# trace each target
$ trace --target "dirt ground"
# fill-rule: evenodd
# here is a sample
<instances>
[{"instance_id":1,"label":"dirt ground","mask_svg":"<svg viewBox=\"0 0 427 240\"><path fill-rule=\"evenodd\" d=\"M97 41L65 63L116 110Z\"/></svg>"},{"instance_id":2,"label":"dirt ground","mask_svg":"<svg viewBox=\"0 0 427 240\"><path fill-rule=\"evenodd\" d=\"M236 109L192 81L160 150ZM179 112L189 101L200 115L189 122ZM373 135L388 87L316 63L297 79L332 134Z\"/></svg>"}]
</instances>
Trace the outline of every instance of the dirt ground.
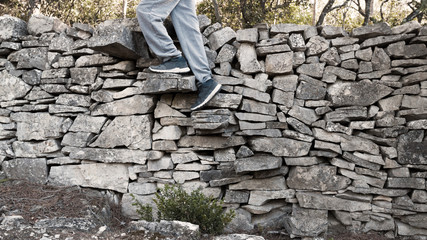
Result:
<instances>
[{"instance_id":1,"label":"dirt ground","mask_svg":"<svg viewBox=\"0 0 427 240\"><path fill-rule=\"evenodd\" d=\"M14 222L7 228L0 228L0 240L21 240L36 239L47 240L62 239L69 240L92 239L148 239L143 233L130 233L127 229L127 225L130 220L126 218L121 214L120 207L109 204L105 197L98 191L76 187L64 187L43 185L19 181L0 181L0 223L8 216L23 216L18 221ZM86 230L78 229L64 225L60 227L35 227L37 222L43 219L88 219L94 223L91 229ZM385 236L377 234L354 234L347 232L337 232L318 239L331 240L387 240ZM254 233L262 236L268 240L291 239L284 234L278 234ZM208 235L203 239L212 239Z\"/></svg>"}]
</instances>

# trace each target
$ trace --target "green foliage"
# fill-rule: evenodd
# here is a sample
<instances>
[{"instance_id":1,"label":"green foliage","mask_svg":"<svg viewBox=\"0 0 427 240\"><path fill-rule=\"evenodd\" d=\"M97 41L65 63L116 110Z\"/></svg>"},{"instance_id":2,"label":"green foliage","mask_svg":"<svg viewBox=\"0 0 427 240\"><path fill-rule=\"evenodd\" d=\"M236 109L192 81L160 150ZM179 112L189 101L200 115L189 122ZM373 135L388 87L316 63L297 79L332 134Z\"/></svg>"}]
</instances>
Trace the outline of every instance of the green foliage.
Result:
<instances>
[{"instance_id":1,"label":"green foliage","mask_svg":"<svg viewBox=\"0 0 427 240\"><path fill-rule=\"evenodd\" d=\"M267 0L217 0L221 17L221 23L225 26L229 26L236 30L238 29L251 27L259 23L277 24L278 23L286 23L311 24L311 11L307 0L287 0L283 1ZM197 7L198 14L202 14L207 15L210 19L215 20L215 10L211 0L203 0Z\"/></svg>"},{"instance_id":2,"label":"green foliage","mask_svg":"<svg viewBox=\"0 0 427 240\"><path fill-rule=\"evenodd\" d=\"M224 228L235 216L235 212L232 210L225 212L223 210L221 201L212 197L207 197L199 190L192 191L190 194L183 190L181 186L175 185L165 185L165 187L159 190L154 201L158 209L158 219L167 220L175 220L193 223L199 225L201 232L211 234L218 234L222 233ZM133 201L135 202L131 205L137 206L137 213L145 220L152 218L152 209L145 205L140 204L132 194Z\"/></svg>"},{"instance_id":3,"label":"green foliage","mask_svg":"<svg viewBox=\"0 0 427 240\"><path fill-rule=\"evenodd\" d=\"M154 201L158 207L159 215L159 219L170 220L176 220L188 222L199 225L201 232L211 234L221 234L224 228L235 216L235 212L232 210L224 213L222 206L221 207L222 202L212 197L207 197L199 190L192 191L190 194L183 190L181 186L175 185L165 185L165 187L158 192Z\"/></svg>"},{"instance_id":4,"label":"green foliage","mask_svg":"<svg viewBox=\"0 0 427 240\"><path fill-rule=\"evenodd\" d=\"M153 214L152 215L153 209L149 204L144 204L140 203L133 194L130 194L132 198L133 201L132 206L136 206L137 210L136 210L139 215L141 220L150 221L150 222L154 221Z\"/></svg>"},{"instance_id":5,"label":"green foliage","mask_svg":"<svg viewBox=\"0 0 427 240\"><path fill-rule=\"evenodd\" d=\"M99 0L39 0L39 10L43 15L56 17L65 23L70 25L75 22L92 24L93 25L111 19L123 18L123 1ZM7 0L0 4L0 15L7 14L20 18L26 21L30 18L32 7L29 0ZM128 9L135 8L138 3L138 0L128 0ZM135 17L135 9L128 11L127 17Z\"/></svg>"}]
</instances>

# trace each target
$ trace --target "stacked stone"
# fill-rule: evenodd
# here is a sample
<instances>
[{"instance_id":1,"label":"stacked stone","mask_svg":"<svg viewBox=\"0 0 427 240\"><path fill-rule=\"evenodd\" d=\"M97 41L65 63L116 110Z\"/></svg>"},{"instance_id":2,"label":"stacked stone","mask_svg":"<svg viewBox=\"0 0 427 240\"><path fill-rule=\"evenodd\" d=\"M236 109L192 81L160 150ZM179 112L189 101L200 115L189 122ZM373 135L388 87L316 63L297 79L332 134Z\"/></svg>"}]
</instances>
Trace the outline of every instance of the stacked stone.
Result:
<instances>
[{"instance_id":1,"label":"stacked stone","mask_svg":"<svg viewBox=\"0 0 427 240\"><path fill-rule=\"evenodd\" d=\"M189 75L151 73L145 68L156 62L145 44L135 19L108 21L94 29L84 24L66 26L54 18L35 15L27 23L8 16L0 17L0 158L2 177L25 179L38 182L88 187L111 191L121 198L122 212L133 218L138 218L132 196L144 203L151 203L157 188L167 184L181 184L187 192L201 188L203 193L223 199L225 207L236 209L237 216L229 228L248 232L258 225L265 228L284 229L292 236L316 236L338 223L354 231L378 231L405 236L427 235L427 187L426 183L427 173L427 59L427 28L413 22L392 28L385 23L358 28L349 33L340 28L328 26L316 27L291 24L259 25L253 28L234 31L200 15L199 20L214 78L224 86L204 110L191 112L189 108L196 99L195 76Z\"/></svg>"}]
</instances>

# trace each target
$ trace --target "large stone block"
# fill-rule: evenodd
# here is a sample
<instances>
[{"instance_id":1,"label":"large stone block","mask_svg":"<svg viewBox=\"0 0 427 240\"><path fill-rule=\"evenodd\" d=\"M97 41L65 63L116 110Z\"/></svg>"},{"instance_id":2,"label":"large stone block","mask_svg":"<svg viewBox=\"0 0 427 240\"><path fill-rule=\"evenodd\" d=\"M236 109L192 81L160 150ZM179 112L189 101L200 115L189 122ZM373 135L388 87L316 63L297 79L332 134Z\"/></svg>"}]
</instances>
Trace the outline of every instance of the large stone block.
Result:
<instances>
[{"instance_id":1,"label":"large stone block","mask_svg":"<svg viewBox=\"0 0 427 240\"><path fill-rule=\"evenodd\" d=\"M13 53L8 56L8 60L12 62L17 62L17 68L20 69L30 69L37 68L35 69L45 70L49 67L48 56L48 48L44 47L41 47L37 48L25 48L17 51Z\"/></svg>"},{"instance_id":2,"label":"large stone block","mask_svg":"<svg viewBox=\"0 0 427 240\"><path fill-rule=\"evenodd\" d=\"M139 114L144 114L149 113L153 111L155 106L154 97L145 95L135 95L135 96L123 99L108 103L98 105L92 112L92 115L97 116L103 115L112 116L119 116Z\"/></svg>"},{"instance_id":3,"label":"large stone block","mask_svg":"<svg viewBox=\"0 0 427 240\"><path fill-rule=\"evenodd\" d=\"M222 29L213 33L208 37L209 41L210 48L213 50L217 50L223 46L225 44L230 42L235 39L237 35L235 31L229 27L226 27Z\"/></svg>"},{"instance_id":4,"label":"large stone block","mask_svg":"<svg viewBox=\"0 0 427 240\"><path fill-rule=\"evenodd\" d=\"M237 52L237 57L240 64L240 67L241 71L247 74L251 74L259 72L262 70L261 66L257 59L257 54L255 48L253 44L246 43L242 43L239 48Z\"/></svg>"},{"instance_id":5,"label":"large stone block","mask_svg":"<svg viewBox=\"0 0 427 240\"><path fill-rule=\"evenodd\" d=\"M12 144L15 155L15 157L32 158L48 156L51 153L57 152L62 149L61 148L59 141L55 140L46 140L48 141L36 142L26 142L16 141Z\"/></svg>"},{"instance_id":6,"label":"large stone block","mask_svg":"<svg viewBox=\"0 0 427 240\"><path fill-rule=\"evenodd\" d=\"M312 144L308 142L305 142L287 138L275 138L257 137L250 140L249 141L252 150L256 151L272 153L274 156L295 157L303 156L307 155L310 149Z\"/></svg>"},{"instance_id":7,"label":"large stone block","mask_svg":"<svg viewBox=\"0 0 427 240\"><path fill-rule=\"evenodd\" d=\"M17 99L22 98L31 90L31 86L26 83L19 78L12 75L7 71L5 70L0 72L0 101L9 101Z\"/></svg>"},{"instance_id":8,"label":"large stone block","mask_svg":"<svg viewBox=\"0 0 427 240\"><path fill-rule=\"evenodd\" d=\"M137 79L144 80L141 87L142 93L151 94L156 94L172 92L193 92L197 90L196 84L196 80L194 76L183 76L179 74L163 74L151 73L139 72Z\"/></svg>"},{"instance_id":9,"label":"large stone block","mask_svg":"<svg viewBox=\"0 0 427 240\"><path fill-rule=\"evenodd\" d=\"M423 130L414 130L402 135L398 137L398 157L397 161L401 164L427 164L427 141L422 139L425 137Z\"/></svg>"},{"instance_id":10,"label":"large stone block","mask_svg":"<svg viewBox=\"0 0 427 240\"><path fill-rule=\"evenodd\" d=\"M64 133L68 130L71 125L71 120L61 117L53 116L48 113L29 113L21 112L11 114L11 119L17 122L17 136L18 140L22 141L33 140L46 140L50 138L58 138L62 137Z\"/></svg>"},{"instance_id":11,"label":"large stone block","mask_svg":"<svg viewBox=\"0 0 427 240\"><path fill-rule=\"evenodd\" d=\"M137 149L144 150L151 149L152 140L151 137L151 126L153 125L153 121L149 115L142 115L140 116L127 116L117 117L102 131L98 137L95 142L90 145L91 147L112 148L122 146L124 146L130 149Z\"/></svg>"},{"instance_id":12,"label":"large stone block","mask_svg":"<svg viewBox=\"0 0 427 240\"><path fill-rule=\"evenodd\" d=\"M41 35L42 33L55 32L59 33L65 31L67 27L67 25L62 22L62 21L55 17L51 17L45 16L41 14L33 14L30 18L28 22L28 30L29 34L37 36L37 35Z\"/></svg>"},{"instance_id":13,"label":"large stone block","mask_svg":"<svg viewBox=\"0 0 427 240\"><path fill-rule=\"evenodd\" d=\"M339 198L333 196L323 195L321 193L311 192L297 192L296 195L300 207L307 208L322 210L338 210L351 212L364 211L368 211L372 209L372 207L370 203L356 201Z\"/></svg>"},{"instance_id":14,"label":"large stone block","mask_svg":"<svg viewBox=\"0 0 427 240\"><path fill-rule=\"evenodd\" d=\"M178 145L180 147L192 147L196 149L219 149L232 147L237 146L244 145L246 142L244 138L240 136L225 137L211 136L184 136L179 140Z\"/></svg>"},{"instance_id":15,"label":"large stone block","mask_svg":"<svg viewBox=\"0 0 427 240\"><path fill-rule=\"evenodd\" d=\"M34 182L44 184L46 183L48 174L48 170L46 160L45 158L18 158L8 161L4 161L2 164L2 168L8 178L15 179L26 180L30 182Z\"/></svg>"},{"instance_id":16,"label":"large stone block","mask_svg":"<svg viewBox=\"0 0 427 240\"><path fill-rule=\"evenodd\" d=\"M163 155L162 153L154 151L129 150L127 149L109 149L89 148L63 147L62 151L69 154L70 158L80 160L85 160L96 161L106 163L130 163L145 164L147 160L151 160L160 159Z\"/></svg>"},{"instance_id":17,"label":"large stone block","mask_svg":"<svg viewBox=\"0 0 427 240\"><path fill-rule=\"evenodd\" d=\"M3 26L0 30L0 41L3 41L8 40L12 38L17 38L25 36L28 34L27 27L27 23L24 21L18 18L7 15L2 15L4 16L0 16L0 26Z\"/></svg>"},{"instance_id":18,"label":"large stone block","mask_svg":"<svg viewBox=\"0 0 427 240\"><path fill-rule=\"evenodd\" d=\"M97 164L86 164L80 165L58 166L52 166L49 176L49 182L60 185L72 186L76 185L84 187L89 187L103 189L107 189L123 193L127 192L129 180L128 168L124 165L120 164L104 164L101 163Z\"/></svg>"},{"instance_id":19,"label":"large stone block","mask_svg":"<svg viewBox=\"0 0 427 240\"><path fill-rule=\"evenodd\" d=\"M328 228L328 210L305 209L300 207L295 203L292 208L292 213L290 217L286 218L285 225L287 232L294 236L302 237L306 237L310 236L313 237L317 236L323 232L326 232Z\"/></svg>"},{"instance_id":20,"label":"large stone block","mask_svg":"<svg viewBox=\"0 0 427 240\"><path fill-rule=\"evenodd\" d=\"M108 20L98 25L92 37L88 42L88 47L96 51L104 52L112 56L124 59L128 59L149 58L148 47L145 40L140 32L132 31L138 27L138 23L132 20L126 19L121 20Z\"/></svg>"},{"instance_id":21,"label":"large stone block","mask_svg":"<svg viewBox=\"0 0 427 240\"><path fill-rule=\"evenodd\" d=\"M267 55L265 64L266 66L266 72L269 74L277 75L278 74L285 74L290 73L292 72L293 62L293 53L291 52L287 52L283 53L273 54Z\"/></svg>"},{"instance_id":22,"label":"large stone block","mask_svg":"<svg viewBox=\"0 0 427 240\"><path fill-rule=\"evenodd\" d=\"M291 168L287 182L288 186L293 189L309 190L318 191L337 191L345 188L352 182L349 178L337 175L337 168L333 166L322 166L302 167Z\"/></svg>"},{"instance_id":23,"label":"large stone block","mask_svg":"<svg viewBox=\"0 0 427 240\"><path fill-rule=\"evenodd\" d=\"M237 158L234 164L235 166L235 170L237 173L242 172L246 172L261 171L266 170L277 169L281 167L282 165L282 158L280 157L276 157L267 155L263 155L259 154L248 158Z\"/></svg>"},{"instance_id":24,"label":"large stone block","mask_svg":"<svg viewBox=\"0 0 427 240\"><path fill-rule=\"evenodd\" d=\"M393 92L394 91L390 88L381 84L373 83L367 79L362 81L353 83L345 82L336 83L328 89L328 93L331 98L332 102L334 106L369 106Z\"/></svg>"}]
</instances>

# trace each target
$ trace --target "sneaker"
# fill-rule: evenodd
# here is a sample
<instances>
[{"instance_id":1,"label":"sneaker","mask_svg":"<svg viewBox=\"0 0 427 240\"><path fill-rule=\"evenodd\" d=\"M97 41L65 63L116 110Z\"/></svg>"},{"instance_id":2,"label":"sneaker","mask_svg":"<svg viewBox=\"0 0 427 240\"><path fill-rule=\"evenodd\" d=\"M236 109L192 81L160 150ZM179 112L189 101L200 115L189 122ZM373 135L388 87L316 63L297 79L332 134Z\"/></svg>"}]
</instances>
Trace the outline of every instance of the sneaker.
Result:
<instances>
[{"instance_id":1,"label":"sneaker","mask_svg":"<svg viewBox=\"0 0 427 240\"><path fill-rule=\"evenodd\" d=\"M149 69L150 71L158 73L186 73L190 72L190 68L188 66L186 61L183 56L179 56L181 57L175 57L168 60L159 65L155 66L150 66Z\"/></svg>"},{"instance_id":2,"label":"sneaker","mask_svg":"<svg viewBox=\"0 0 427 240\"><path fill-rule=\"evenodd\" d=\"M221 84L219 84L212 79L209 79L209 80L203 83L199 86L199 91L197 99L195 103L191 106L191 110L193 111L198 109L205 105L207 103L214 97L216 93L220 91L221 87Z\"/></svg>"}]
</instances>

